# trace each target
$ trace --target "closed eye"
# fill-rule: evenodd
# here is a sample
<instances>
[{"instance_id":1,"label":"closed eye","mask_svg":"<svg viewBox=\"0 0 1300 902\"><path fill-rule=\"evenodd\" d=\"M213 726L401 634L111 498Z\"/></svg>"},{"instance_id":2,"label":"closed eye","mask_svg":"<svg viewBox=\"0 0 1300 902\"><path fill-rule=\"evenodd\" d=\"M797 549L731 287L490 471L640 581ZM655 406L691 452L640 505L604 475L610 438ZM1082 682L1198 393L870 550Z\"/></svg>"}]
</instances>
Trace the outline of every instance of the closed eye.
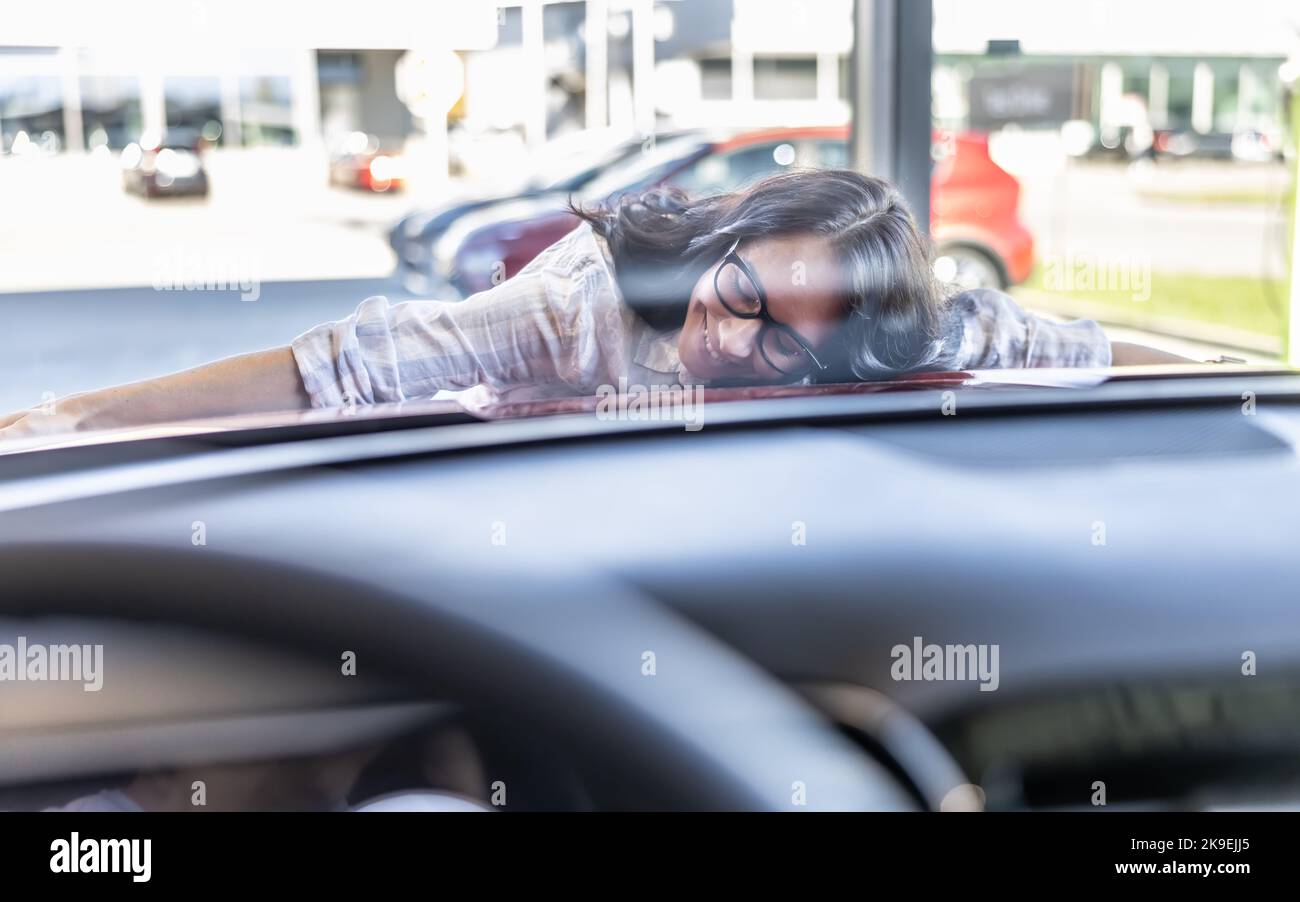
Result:
<instances>
[{"instance_id":1,"label":"closed eye","mask_svg":"<svg viewBox=\"0 0 1300 902\"><path fill-rule=\"evenodd\" d=\"M740 271L738 267L732 266L731 271L733 286L739 297L751 305L757 305L758 299L755 291L745 289L752 288L747 279L742 279Z\"/></svg>"},{"instance_id":2,"label":"closed eye","mask_svg":"<svg viewBox=\"0 0 1300 902\"><path fill-rule=\"evenodd\" d=\"M777 338L776 342L777 348L782 354L792 357L798 356L803 353L803 348L797 342L784 332L777 330Z\"/></svg>"}]
</instances>

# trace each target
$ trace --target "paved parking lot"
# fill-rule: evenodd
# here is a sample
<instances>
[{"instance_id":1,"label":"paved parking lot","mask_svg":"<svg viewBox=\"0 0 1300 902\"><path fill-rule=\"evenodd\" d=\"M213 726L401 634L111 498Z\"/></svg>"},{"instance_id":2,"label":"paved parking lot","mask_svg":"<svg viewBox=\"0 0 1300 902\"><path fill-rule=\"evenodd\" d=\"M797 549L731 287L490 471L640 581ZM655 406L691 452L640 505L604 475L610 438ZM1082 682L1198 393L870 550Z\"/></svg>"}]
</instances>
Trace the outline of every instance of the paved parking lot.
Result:
<instances>
[{"instance_id":1,"label":"paved parking lot","mask_svg":"<svg viewBox=\"0 0 1300 902\"><path fill-rule=\"evenodd\" d=\"M316 323L348 315L364 297L380 293L398 301L411 297L399 282L383 278L264 282L257 302L242 302L239 291L191 291L159 292L147 287L63 291L8 295L0 299L7 325L0 332L0 412L39 404L46 391L57 396L172 372L225 356L283 344Z\"/></svg>"},{"instance_id":2,"label":"paved parking lot","mask_svg":"<svg viewBox=\"0 0 1300 902\"><path fill-rule=\"evenodd\" d=\"M293 151L268 150L210 154L208 166L213 191L208 199L144 199L123 192L116 163L108 157L0 158L0 197L5 197L5 213L0 218L0 293L57 289L151 285L158 276L181 270L201 275L245 270L259 280L364 278L388 275L394 264L383 234L386 226L417 202L410 194L374 195L327 187L323 163L314 163Z\"/></svg>"},{"instance_id":3,"label":"paved parking lot","mask_svg":"<svg viewBox=\"0 0 1300 902\"><path fill-rule=\"evenodd\" d=\"M1282 165L1178 162L1132 167L1117 164L1087 165L1075 164L1022 176L1021 215L1036 240L1038 256L1087 256L1098 260L1137 261L1163 272L1281 278L1286 275L1287 219L1283 208L1289 179Z\"/></svg>"}]
</instances>

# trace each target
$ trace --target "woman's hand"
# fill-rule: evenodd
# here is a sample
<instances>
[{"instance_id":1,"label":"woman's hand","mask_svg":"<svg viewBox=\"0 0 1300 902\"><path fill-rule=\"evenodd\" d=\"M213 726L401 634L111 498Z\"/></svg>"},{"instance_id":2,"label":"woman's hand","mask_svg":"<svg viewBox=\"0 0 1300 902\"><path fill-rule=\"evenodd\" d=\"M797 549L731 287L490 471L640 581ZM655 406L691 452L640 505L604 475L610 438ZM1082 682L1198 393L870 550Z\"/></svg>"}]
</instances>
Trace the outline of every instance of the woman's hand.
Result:
<instances>
[{"instance_id":1,"label":"woman's hand","mask_svg":"<svg viewBox=\"0 0 1300 902\"><path fill-rule=\"evenodd\" d=\"M237 356L160 378L70 396L36 407L0 416L0 442L94 430L102 430L257 412L299 410L311 407L290 347L284 347Z\"/></svg>"},{"instance_id":2,"label":"woman's hand","mask_svg":"<svg viewBox=\"0 0 1300 902\"><path fill-rule=\"evenodd\" d=\"M0 416L0 442L66 434L83 429L85 404L79 398L88 396L70 396L40 406L18 411Z\"/></svg>"}]
</instances>

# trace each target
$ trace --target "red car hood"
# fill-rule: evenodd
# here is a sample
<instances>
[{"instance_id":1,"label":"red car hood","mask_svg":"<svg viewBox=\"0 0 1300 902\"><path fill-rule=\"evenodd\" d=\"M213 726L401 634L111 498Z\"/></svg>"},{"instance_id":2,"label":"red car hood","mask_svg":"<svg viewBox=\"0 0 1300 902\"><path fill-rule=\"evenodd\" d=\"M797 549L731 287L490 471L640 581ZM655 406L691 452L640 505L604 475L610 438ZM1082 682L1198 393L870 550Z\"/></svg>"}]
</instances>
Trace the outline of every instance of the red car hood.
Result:
<instances>
[{"instance_id":1,"label":"red car hood","mask_svg":"<svg viewBox=\"0 0 1300 902\"><path fill-rule=\"evenodd\" d=\"M156 438L171 438L216 433L407 416L466 415L484 421L591 413L597 410L601 399L594 395L496 403L476 404L454 400L426 400L368 406L351 410L341 408L254 414L182 421L150 426L43 437L0 444L0 454ZM814 385L789 385L702 389L701 401L708 404L767 399L871 394L906 391L954 389L981 391L1024 388L1090 388L1113 381L1203 377L1210 375L1297 375L1300 371L1282 367L1235 365L1214 366L1183 364L1116 368L998 369L918 374L887 381Z\"/></svg>"}]
</instances>

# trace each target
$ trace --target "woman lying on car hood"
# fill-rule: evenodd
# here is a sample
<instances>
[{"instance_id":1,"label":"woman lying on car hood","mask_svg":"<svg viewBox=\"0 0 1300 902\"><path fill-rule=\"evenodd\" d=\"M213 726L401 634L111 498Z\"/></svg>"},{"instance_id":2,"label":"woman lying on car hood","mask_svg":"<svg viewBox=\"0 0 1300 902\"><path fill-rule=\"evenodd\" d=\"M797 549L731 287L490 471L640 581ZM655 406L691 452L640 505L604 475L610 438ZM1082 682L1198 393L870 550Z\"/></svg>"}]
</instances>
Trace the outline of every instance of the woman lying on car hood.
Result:
<instances>
[{"instance_id":1,"label":"woman lying on car hood","mask_svg":"<svg viewBox=\"0 0 1300 902\"><path fill-rule=\"evenodd\" d=\"M1028 313L1002 292L985 289L947 295L933 278L929 247L897 190L888 182L843 169L776 174L740 192L692 200L672 189L659 189L600 208L574 210L581 223L512 278L462 302L416 301L392 304L382 297L369 297L348 318L309 329L286 347L234 357L166 377L68 397L56 403L54 415L36 409L0 417L0 436L9 437L263 411L398 402L481 386L501 398L594 394L602 385L723 385L876 380L916 371L992 368L1102 366L1183 360L1151 349L1110 342L1094 321L1056 323Z\"/></svg>"}]
</instances>

